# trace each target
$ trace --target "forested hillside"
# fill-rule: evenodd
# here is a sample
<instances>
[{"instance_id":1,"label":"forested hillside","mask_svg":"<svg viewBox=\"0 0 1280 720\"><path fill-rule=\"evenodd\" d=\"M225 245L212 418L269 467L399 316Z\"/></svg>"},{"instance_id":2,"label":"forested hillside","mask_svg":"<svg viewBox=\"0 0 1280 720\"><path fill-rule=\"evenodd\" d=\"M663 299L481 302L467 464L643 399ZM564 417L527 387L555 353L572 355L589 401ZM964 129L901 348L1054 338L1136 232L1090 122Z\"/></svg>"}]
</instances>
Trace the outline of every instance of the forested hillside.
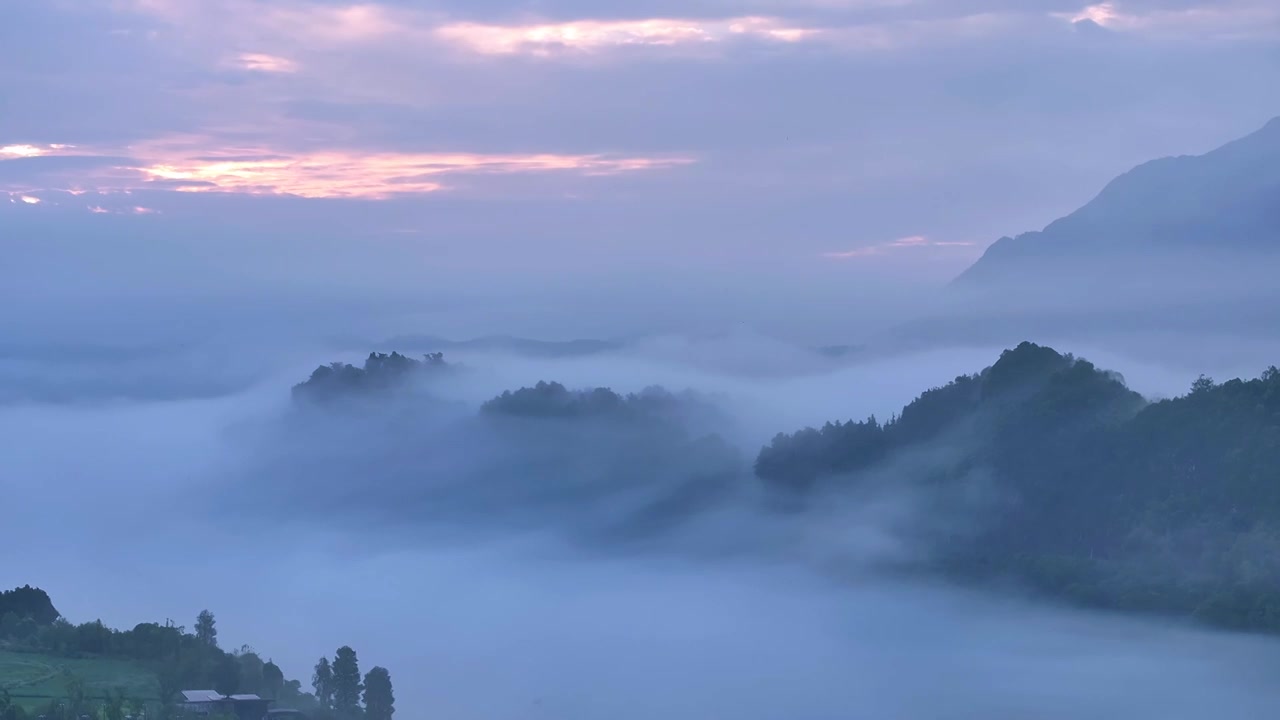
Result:
<instances>
[{"instance_id":1,"label":"forested hillside","mask_svg":"<svg viewBox=\"0 0 1280 720\"><path fill-rule=\"evenodd\" d=\"M355 650L340 647L332 664L322 658L311 686L315 692L304 692L302 681L286 679L280 667L246 646L230 652L219 647L216 618L208 610L200 612L191 631L172 623L141 623L128 630L115 630L96 620L75 625L58 615L44 591L28 586L0 594L0 720L24 720L41 716L49 720L150 718L173 719L185 717L179 709L182 690L213 690L223 695L253 694L272 701L275 707L303 710L313 720L389 720L394 710L390 674L377 666L361 677Z\"/></svg>"},{"instance_id":2,"label":"forested hillside","mask_svg":"<svg viewBox=\"0 0 1280 720\"><path fill-rule=\"evenodd\" d=\"M933 563L944 572L973 579L1017 579L1043 593L1091 606L1182 615L1226 627L1280 632L1280 373L1273 367L1256 380L1218 383L1202 377L1185 397L1149 403L1125 387L1122 378L1045 347L1023 343L985 370L924 393L891 420L836 423L779 436L757 456L756 474L771 487L802 495L853 488L870 481L882 482L886 469L908 457L928 456L930 463L897 473L895 481L913 489L936 489L938 498L973 497L956 489L980 490L987 500L973 522L927 538ZM945 503L929 512L946 512Z\"/></svg>"},{"instance_id":3,"label":"forested hillside","mask_svg":"<svg viewBox=\"0 0 1280 720\"><path fill-rule=\"evenodd\" d=\"M445 361L442 353L431 353L417 359L394 352L389 354L372 352L359 367L344 362L335 362L317 367L308 379L293 388L293 395L296 400L321 403L381 396L403 390L414 381L451 368Z\"/></svg>"},{"instance_id":4,"label":"forested hillside","mask_svg":"<svg viewBox=\"0 0 1280 720\"><path fill-rule=\"evenodd\" d=\"M925 392L892 418L842 421L778 436L757 455L754 474L793 507L823 502L834 493L857 499L867 492L909 494L918 507L916 526L898 528L928 568L970 581L1016 581L1038 593L1090 606L1186 616L1219 626L1280 632L1280 372L1272 367L1255 380L1218 383L1202 377L1185 396L1151 403L1127 387L1121 376L1047 347L1025 343L1003 353L992 366ZM732 498L742 476L732 444L723 439L731 424L709 397L654 388L626 395L604 388L573 390L552 381L494 396L476 413L434 422L430 403L420 403L423 415L318 411L325 425L303 424L304 438L314 439L321 428L342 441L305 444L314 452L270 472L298 508L308 501L325 512L338 505L418 525L452 523L478 529L475 521L556 525L590 541L652 534ZM295 390L299 401L412 393L411 378L430 377L448 367L437 354L419 362L394 353L370 356L364 367L325 367ZM385 456L398 458L395 467L367 480L357 502L346 492L350 477Z\"/></svg>"},{"instance_id":5,"label":"forested hillside","mask_svg":"<svg viewBox=\"0 0 1280 720\"><path fill-rule=\"evenodd\" d=\"M463 375L435 354L420 362L395 353L371 356L362 369L347 365L324 366L294 390L293 411L257 436L263 447L247 478L273 477L270 490L297 513L329 514L340 511L348 517L428 532L443 531L484 534L499 528L552 526L576 539L643 539L682 520L740 484L749 473L742 452L722 438L733 422L708 395L650 387L628 394L602 387L571 389L560 383L545 381L503 392L476 406L440 401L450 394L444 385ZM361 478L360 493L350 492L352 478Z\"/></svg>"}]
</instances>

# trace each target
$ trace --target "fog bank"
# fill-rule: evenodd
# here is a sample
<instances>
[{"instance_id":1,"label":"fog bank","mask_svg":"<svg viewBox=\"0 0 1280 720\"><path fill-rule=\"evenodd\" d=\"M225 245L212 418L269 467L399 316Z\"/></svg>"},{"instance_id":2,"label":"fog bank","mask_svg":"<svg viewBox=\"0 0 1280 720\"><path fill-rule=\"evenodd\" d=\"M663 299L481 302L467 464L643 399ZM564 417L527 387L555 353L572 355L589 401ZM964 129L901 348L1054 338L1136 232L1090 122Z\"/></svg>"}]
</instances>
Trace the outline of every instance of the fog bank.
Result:
<instances>
[{"instance_id":1,"label":"fog bank","mask_svg":"<svg viewBox=\"0 0 1280 720\"><path fill-rule=\"evenodd\" d=\"M288 412L288 384L306 376L291 370L258 373L244 389L211 397L0 405L3 490L11 508L5 534L30 541L3 543L5 583L42 585L72 622L99 618L119 628L169 618L188 626L203 607L217 613L224 647L248 643L308 685L313 661L345 643L358 649L363 664L390 667L403 717L500 718L849 718L1257 718L1280 700L1270 669L1280 663L1280 644L1057 608L893 577L876 570L877 562L901 549L891 531L892 503L828 508L805 518L770 518L751 507L754 489L738 486L722 506L673 531L672 542L631 546L574 540L564 524L568 500L538 509L542 522L513 525L494 512L469 518L485 533L419 532L429 516L379 526L338 505L323 513L278 492L279 476L245 477L227 494L226 480L250 465L246 438ZM983 347L837 361L753 336L720 341L664 340L601 356L541 360L481 353L456 358L472 370L440 393L470 413L483 398L542 379L632 391L654 383L705 392L730 412L727 441L750 458L769 434L831 419L890 414L923 390L991 363L998 350ZM1123 374L1145 394L1179 393L1194 376L1185 370L1086 350L1082 354ZM370 478L354 473L350 491L362 493ZM374 463L367 474L393 472Z\"/></svg>"}]
</instances>

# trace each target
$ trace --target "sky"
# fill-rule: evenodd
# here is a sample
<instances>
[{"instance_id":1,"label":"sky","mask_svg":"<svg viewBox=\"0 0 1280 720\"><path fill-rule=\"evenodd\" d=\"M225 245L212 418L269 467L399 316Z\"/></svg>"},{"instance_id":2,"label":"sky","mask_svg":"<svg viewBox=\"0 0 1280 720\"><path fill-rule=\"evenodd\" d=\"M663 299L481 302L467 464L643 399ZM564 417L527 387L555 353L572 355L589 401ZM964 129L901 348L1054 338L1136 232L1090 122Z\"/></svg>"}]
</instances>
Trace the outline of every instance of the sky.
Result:
<instances>
[{"instance_id":1,"label":"sky","mask_svg":"<svg viewBox=\"0 0 1280 720\"><path fill-rule=\"evenodd\" d=\"M1092 5L1074 0L634 0L457 0L350 3L325 0L8 0L0 12L0 43L14 60L0 66L0 234L8 257L0 271L0 298L38 302L38 326L122 332L143 308L162 324L231 325L268 307L282 326L327 307L330 327L388 304L435 326L464 306L474 311L449 331L601 334L619 324L638 330L751 322L783 330L802 304L906 304L962 271L995 238L1039 227L1085 203L1114 175L1152 157L1203 152L1254 130L1280 111L1271 89L1280 85L1280 7L1270 0L1122 0ZM551 320L586 306L598 314L571 327Z\"/></svg>"}]
</instances>

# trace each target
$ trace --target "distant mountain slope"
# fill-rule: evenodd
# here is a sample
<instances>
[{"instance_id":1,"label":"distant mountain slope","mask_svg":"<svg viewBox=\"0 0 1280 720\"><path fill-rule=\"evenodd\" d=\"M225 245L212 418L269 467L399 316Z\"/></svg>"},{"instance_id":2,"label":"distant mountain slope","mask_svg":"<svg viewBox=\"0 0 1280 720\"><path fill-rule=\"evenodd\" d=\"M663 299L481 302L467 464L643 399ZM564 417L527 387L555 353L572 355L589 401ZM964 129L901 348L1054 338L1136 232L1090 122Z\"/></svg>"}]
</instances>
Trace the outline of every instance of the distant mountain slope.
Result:
<instances>
[{"instance_id":1,"label":"distant mountain slope","mask_svg":"<svg viewBox=\"0 0 1280 720\"><path fill-rule=\"evenodd\" d=\"M1082 280L1092 275L1109 275L1122 281L1127 275L1194 276L1208 261L1220 260L1227 271L1254 269L1241 262L1241 253L1280 253L1280 117L1258 131L1201 156L1168 157L1145 163L1115 179L1090 203L1039 231L998 239L977 262L956 279L956 285L970 288L1010 283L1034 286L1050 280Z\"/></svg>"}]
</instances>

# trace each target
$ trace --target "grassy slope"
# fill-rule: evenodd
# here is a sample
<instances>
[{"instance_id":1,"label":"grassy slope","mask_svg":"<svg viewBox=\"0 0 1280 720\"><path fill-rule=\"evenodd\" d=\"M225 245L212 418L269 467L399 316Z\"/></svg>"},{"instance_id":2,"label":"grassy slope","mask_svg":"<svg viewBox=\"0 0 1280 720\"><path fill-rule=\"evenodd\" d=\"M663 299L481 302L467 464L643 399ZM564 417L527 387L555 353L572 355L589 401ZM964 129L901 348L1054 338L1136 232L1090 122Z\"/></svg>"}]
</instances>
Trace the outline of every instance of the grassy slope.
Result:
<instances>
[{"instance_id":1,"label":"grassy slope","mask_svg":"<svg viewBox=\"0 0 1280 720\"><path fill-rule=\"evenodd\" d=\"M86 696L97 699L105 698L108 691L122 689L130 699L156 700L158 689L154 673L130 661L92 658L63 658L40 654L0 650L0 689L6 690L14 700L30 709L47 703L50 698L63 697L66 692L65 673L69 672L83 679Z\"/></svg>"}]
</instances>

